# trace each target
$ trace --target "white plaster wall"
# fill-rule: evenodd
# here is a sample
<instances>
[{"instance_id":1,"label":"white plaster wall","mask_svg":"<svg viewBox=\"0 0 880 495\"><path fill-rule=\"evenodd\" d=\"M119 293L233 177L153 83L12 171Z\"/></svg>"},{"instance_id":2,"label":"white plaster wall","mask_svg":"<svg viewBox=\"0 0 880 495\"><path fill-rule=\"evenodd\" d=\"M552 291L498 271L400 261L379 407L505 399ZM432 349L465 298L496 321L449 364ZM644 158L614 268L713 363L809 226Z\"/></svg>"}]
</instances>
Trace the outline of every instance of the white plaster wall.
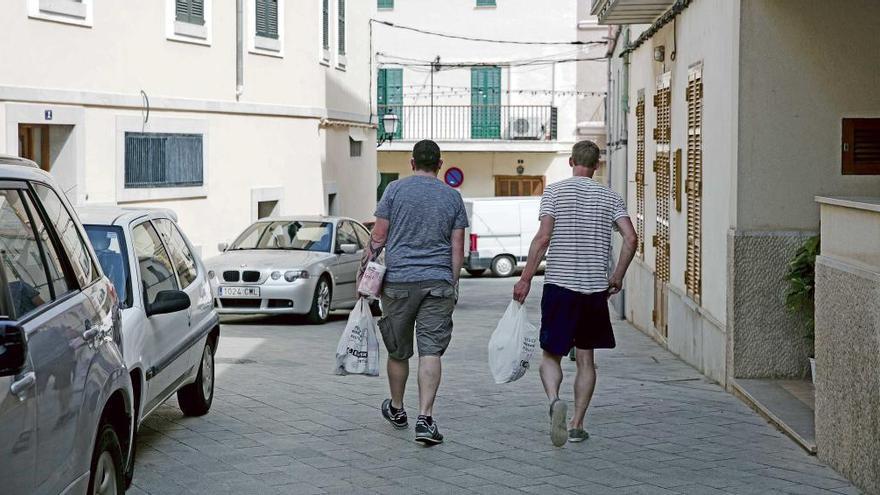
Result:
<instances>
[{"instance_id":1,"label":"white plaster wall","mask_svg":"<svg viewBox=\"0 0 880 495\"><path fill-rule=\"evenodd\" d=\"M814 196L852 196L880 194L880 176L845 176L841 174L841 118L846 117L880 117L880 87L877 83L880 60L877 39L877 21L880 17L880 3L872 0L845 0L834 2L815 0L785 0L773 2L742 0L742 20L739 119L739 148L737 228L745 230L818 230L820 210L813 200Z\"/></svg>"},{"instance_id":2,"label":"white plaster wall","mask_svg":"<svg viewBox=\"0 0 880 495\"><path fill-rule=\"evenodd\" d=\"M702 136L703 141L702 306L716 321L726 321L727 287L727 232L732 227L730 206L736 187L730 179L736 165L736 109L737 79L738 1L724 0L702 0L693 3L683 12L676 23L670 23L632 53L629 90L630 108L628 123L630 142L628 148L629 178L628 205L635 219L635 151L636 127L635 106L639 89L645 90L646 183L645 262L655 268L655 250L651 245L651 238L656 232L656 181L652 166L656 153L652 134L656 124L656 111L653 102L657 76L668 71L672 73L671 150L683 149L683 176L686 170L687 124L687 106L685 95L688 67L703 62L704 102ZM671 256L671 285L683 292L686 249L686 196L682 188L682 212L674 211L674 201L670 200ZM654 62L653 57L654 46L665 46L666 58L664 62ZM636 39L641 31L635 28L631 39ZM674 62L671 58L673 49L676 53ZM673 27L678 32L673 36Z\"/></svg>"},{"instance_id":3,"label":"white plaster wall","mask_svg":"<svg viewBox=\"0 0 880 495\"><path fill-rule=\"evenodd\" d=\"M577 22L579 17L578 0L562 0L538 4L528 0L503 0L495 8L477 8L475 0L398 0L393 10L379 10L376 18L402 25L419 27L445 33L460 33L468 36L492 39L566 41L600 39L606 34L603 29L578 33ZM391 56L431 61L439 54L442 63L494 63L517 60L601 57L604 53L604 45L590 49L573 45L528 46L472 42L437 37L399 30L376 24L374 28L375 50L387 54L378 58L383 67L401 67L394 64ZM502 90L551 90L554 71L556 90L574 91L579 89L600 92L605 90L605 64L601 62L578 62L526 67L502 68ZM590 105L600 121L602 116L602 96L581 100L574 96L556 96L537 94L501 94L501 105L555 105L559 107L558 139L564 142L572 142L576 136L577 105ZM430 73L427 67L404 67L403 80L404 87L404 104L429 104ZM450 92L441 86L471 87L470 68L445 68L434 74L435 93ZM458 95L439 95L435 97L435 105L470 105L470 94L463 91ZM579 66L595 76L587 86L578 81Z\"/></svg>"},{"instance_id":4,"label":"white plaster wall","mask_svg":"<svg viewBox=\"0 0 880 495\"><path fill-rule=\"evenodd\" d=\"M351 217L361 222L372 218L375 208L378 182L375 146L375 129L356 128L353 132L347 127L335 126L321 130L326 140L326 152L323 170L324 184L333 183L336 188L337 200L340 215ZM362 138L362 155L358 157L350 157L349 137Z\"/></svg>"}]
</instances>

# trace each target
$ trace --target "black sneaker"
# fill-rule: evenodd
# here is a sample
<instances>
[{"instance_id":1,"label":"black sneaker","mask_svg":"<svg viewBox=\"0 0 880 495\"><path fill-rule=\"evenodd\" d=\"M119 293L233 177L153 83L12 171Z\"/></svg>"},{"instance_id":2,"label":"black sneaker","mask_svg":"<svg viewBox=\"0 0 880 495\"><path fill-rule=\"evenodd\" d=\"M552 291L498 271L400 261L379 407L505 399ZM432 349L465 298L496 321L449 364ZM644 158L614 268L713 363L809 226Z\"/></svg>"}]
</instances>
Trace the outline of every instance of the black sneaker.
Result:
<instances>
[{"instance_id":1,"label":"black sneaker","mask_svg":"<svg viewBox=\"0 0 880 495\"><path fill-rule=\"evenodd\" d=\"M387 399L382 403L381 408L382 415L395 429L406 429L408 426L408 418L404 409L394 410L391 405L391 399Z\"/></svg>"},{"instance_id":2,"label":"black sneaker","mask_svg":"<svg viewBox=\"0 0 880 495\"><path fill-rule=\"evenodd\" d=\"M442 443L444 438L442 434L440 434L436 422L425 416L419 416L415 428L416 437L414 441L427 445L434 445Z\"/></svg>"}]
</instances>

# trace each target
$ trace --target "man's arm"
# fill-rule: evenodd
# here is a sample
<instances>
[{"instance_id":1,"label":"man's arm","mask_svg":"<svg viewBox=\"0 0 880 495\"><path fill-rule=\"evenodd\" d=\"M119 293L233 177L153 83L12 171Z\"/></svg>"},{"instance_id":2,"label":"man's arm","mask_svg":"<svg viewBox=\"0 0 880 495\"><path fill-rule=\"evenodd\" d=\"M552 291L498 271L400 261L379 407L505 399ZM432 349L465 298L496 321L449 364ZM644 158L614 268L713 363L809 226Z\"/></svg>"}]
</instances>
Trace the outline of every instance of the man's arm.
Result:
<instances>
[{"instance_id":1,"label":"man's arm","mask_svg":"<svg viewBox=\"0 0 880 495\"><path fill-rule=\"evenodd\" d=\"M457 287L464 262L464 241L465 233L464 229L454 229L452 235L452 265L454 286L455 284Z\"/></svg>"},{"instance_id":2,"label":"man's arm","mask_svg":"<svg viewBox=\"0 0 880 495\"><path fill-rule=\"evenodd\" d=\"M364 250L364 252L358 276L358 284L367 264L377 256L385 246L389 228L389 220L382 218L377 218L372 230L369 244Z\"/></svg>"},{"instance_id":3,"label":"man's arm","mask_svg":"<svg viewBox=\"0 0 880 495\"><path fill-rule=\"evenodd\" d=\"M531 282L536 272L548 249L555 224L555 219L548 215L541 217L540 227L531 244L526 265L519 281L514 288L513 299L521 303L524 303L530 291Z\"/></svg>"},{"instance_id":4,"label":"man's arm","mask_svg":"<svg viewBox=\"0 0 880 495\"><path fill-rule=\"evenodd\" d=\"M623 239L623 243L618 260L613 273L609 279L609 295L617 294L622 289L624 277L636 252L638 239L630 218L625 216L620 218L615 222L620 233Z\"/></svg>"}]
</instances>

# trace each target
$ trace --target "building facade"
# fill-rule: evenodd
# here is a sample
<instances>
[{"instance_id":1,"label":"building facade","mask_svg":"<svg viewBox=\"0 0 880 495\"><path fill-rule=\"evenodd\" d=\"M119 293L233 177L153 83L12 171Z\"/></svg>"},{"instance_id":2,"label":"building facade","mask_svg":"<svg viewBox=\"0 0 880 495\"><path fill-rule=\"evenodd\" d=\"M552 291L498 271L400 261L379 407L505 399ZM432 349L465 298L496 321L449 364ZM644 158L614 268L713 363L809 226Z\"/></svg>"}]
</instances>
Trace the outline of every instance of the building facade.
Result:
<instances>
[{"instance_id":1,"label":"building facade","mask_svg":"<svg viewBox=\"0 0 880 495\"><path fill-rule=\"evenodd\" d=\"M880 160L865 151L880 147L880 134L867 130L880 114L880 89L875 82L879 51L874 26L880 15L877 2L850 0L830 4L821 1L689 0L646 2L635 0L595 0L590 11L610 27L609 100L608 138L613 187L625 195L641 243L626 282L623 312L630 321L708 376L748 399L750 383L809 378L812 348L804 318L786 308L786 273L797 250L820 231L820 212L815 196L880 197ZM823 393L832 393L831 380L844 377L822 346L833 338L816 339L815 437L810 419L807 433L790 428L782 414L776 419L782 428L871 493L880 489L880 466L868 452L880 445L875 412L869 410L880 398L877 386L848 385L861 391L833 405ZM851 351L871 356L851 361L876 363L877 344ZM859 321L866 307L835 315L834 321ZM833 440L831 429L853 440L847 444ZM866 233L880 251L880 238ZM864 127L854 133L850 129L856 120ZM755 399L756 408L775 413ZM817 319L816 335L824 332ZM871 286L862 280L855 287Z\"/></svg>"},{"instance_id":2,"label":"building facade","mask_svg":"<svg viewBox=\"0 0 880 495\"><path fill-rule=\"evenodd\" d=\"M135 9L121 3L90 0L29 0L0 6L0 42L7 48L0 59L0 152L31 157L60 180L74 204L99 203L174 208L188 234L205 257L215 253L218 242L229 241L251 221L272 214L344 214L363 220L371 214L376 197L375 127L370 124L369 20L376 8L370 2L263 0L162 0L140 3Z\"/></svg>"},{"instance_id":3,"label":"building facade","mask_svg":"<svg viewBox=\"0 0 880 495\"><path fill-rule=\"evenodd\" d=\"M390 141L379 146L379 168L384 184L411 174L409 160L413 144L422 139L432 139L440 143L447 172L452 169L447 181L467 197L524 196L541 194L546 185L571 175L568 160L572 144L579 139L603 140L605 73L603 60L605 45L605 31L585 9L578 9L578 0L545 3L537 10L534 3L523 0L455 0L436 2L428 0L378 0L377 22L373 23L373 36L376 55L376 101L379 118L390 111L399 117L399 128Z\"/></svg>"}]
</instances>

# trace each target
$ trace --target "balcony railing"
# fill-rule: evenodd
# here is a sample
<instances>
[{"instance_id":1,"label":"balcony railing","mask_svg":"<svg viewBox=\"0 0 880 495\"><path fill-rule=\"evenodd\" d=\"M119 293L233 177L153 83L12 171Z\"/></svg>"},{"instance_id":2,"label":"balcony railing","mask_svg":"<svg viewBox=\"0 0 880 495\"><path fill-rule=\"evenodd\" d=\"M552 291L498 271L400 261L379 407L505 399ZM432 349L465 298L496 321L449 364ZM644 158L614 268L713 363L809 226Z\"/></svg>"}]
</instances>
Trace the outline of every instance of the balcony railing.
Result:
<instances>
[{"instance_id":1,"label":"balcony railing","mask_svg":"<svg viewBox=\"0 0 880 495\"><path fill-rule=\"evenodd\" d=\"M436 141L507 140L553 141L557 139L557 108L549 105L392 105L378 105L379 125L379 134L384 134L382 116L391 111L398 116L398 129L394 136L395 140L414 141L424 139L432 139Z\"/></svg>"}]
</instances>

